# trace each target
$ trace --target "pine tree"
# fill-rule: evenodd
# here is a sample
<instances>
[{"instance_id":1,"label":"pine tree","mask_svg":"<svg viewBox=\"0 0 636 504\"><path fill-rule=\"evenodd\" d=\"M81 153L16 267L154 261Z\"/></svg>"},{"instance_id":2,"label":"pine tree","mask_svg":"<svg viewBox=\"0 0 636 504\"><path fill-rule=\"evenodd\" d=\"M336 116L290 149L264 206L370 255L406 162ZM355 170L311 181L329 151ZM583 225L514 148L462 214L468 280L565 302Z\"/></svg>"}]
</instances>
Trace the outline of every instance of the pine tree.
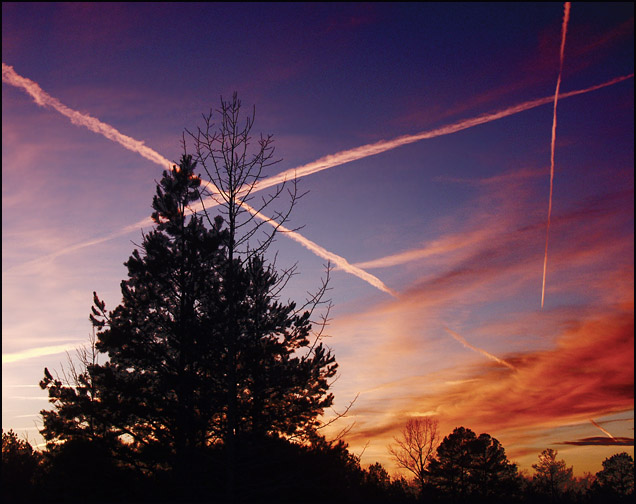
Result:
<instances>
[{"instance_id":1,"label":"pine tree","mask_svg":"<svg viewBox=\"0 0 636 504\"><path fill-rule=\"evenodd\" d=\"M518 490L517 466L509 462L499 441L484 432L478 436L470 429L458 427L442 441L437 450L436 458L431 460L428 470L428 479L443 495L449 497L452 502L509 502Z\"/></svg>"},{"instance_id":2,"label":"pine tree","mask_svg":"<svg viewBox=\"0 0 636 504\"><path fill-rule=\"evenodd\" d=\"M212 446L222 446L231 456L231 480L235 476L238 439L314 436L319 414L334 401L327 389L337 367L334 356L319 342L320 334L312 333L311 311L321 302L326 286L303 307L279 301L280 289L290 271L280 273L263 258L273 234L252 248L249 241L260 226L240 227L253 221L240 219L244 200L238 198L257 182L267 157L264 143L252 162L236 156L237 145L225 136L239 118L236 96L231 107L223 102L221 151L230 165L225 167L231 182L221 194L230 196L222 207L225 219L194 212L194 202L203 199L200 176L194 174L198 162L185 153L178 166L164 172L152 204L155 229L147 235L126 263L129 278L121 282L122 302L110 312L95 292L91 320L98 331L95 348L109 357L105 364L87 363L80 388L54 380L46 369L43 383L57 409L44 413L44 431L51 441L70 439L86 430L89 402L91 418L99 419L100 432L115 438L119 444L112 446L118 457L151 471L170 469L179 479L186 479L190 468L200 452ZM205 158L197 148L197 159L204 164ZM82 399L90 389L90 402ZM250 141L246 133L240 140Z\"/></svg>"}]
</instances>

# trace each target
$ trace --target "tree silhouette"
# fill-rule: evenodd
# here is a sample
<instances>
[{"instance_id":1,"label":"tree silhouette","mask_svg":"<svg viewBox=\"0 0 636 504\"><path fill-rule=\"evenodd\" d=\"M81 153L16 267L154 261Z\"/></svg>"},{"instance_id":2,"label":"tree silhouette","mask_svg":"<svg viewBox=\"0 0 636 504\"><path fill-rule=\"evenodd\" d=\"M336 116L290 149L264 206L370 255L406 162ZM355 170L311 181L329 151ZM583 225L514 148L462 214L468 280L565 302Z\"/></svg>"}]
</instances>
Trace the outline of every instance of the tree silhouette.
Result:
<instances>
[{"instance_id":1,"label":"tree silhouette","mask_svg":"<svg viewBox=\"0 0 636 504\"><path fill-rule=\"evenodd\" d=\"M623 452L618 454L613 455L602 462L603 469L596 474L596 481L593 487L594 493L602 498L607 502L614 502L622 500L626 501L633 499L634 489L634 459L628 454Z\"/></svg>"},{"instance_id":2,"label":"tree silhouette","mask_svg":"<svg viewBox=\"0 0 636 504\"><path fill-rule=\"evenodd\" d=\"M277 162L274 158L273 138L260 136L255 150L250 153L251 133L254 122L254 113L241 119L241 104L235 93L231 101L221 101L218 128L213 124L213 112L204 117L205 126L188 135L194 142L195 158L205 171L210 182L206 185L207 195L219 205L221 214L227 223L223 272L223 285L226 293L216 311L224 314L220 331L223 345L226 406L223 439L228 453L227 482L229 494L234 486L239 438L244 430L265 434L279 432L289 436L308 436L317 426L316 416L332 403L334 396L325 394L328 387L327 379L335 375L336 365L333 357L319 341L322 329L318 330L313 342L308 341L313 310L322 303L327 283L298 310L293 302L287 306L275 305L280 315L268 318L281 324L286 319L294 322L282 331L268 329L264 318L271 302L294 271L293 267L276 276L272 268L264 268L263 257L281 224L286 222L298 198L295 180L287 190L290 202L282 209L274 207L284 193L286 184L278 185L273 194L260 198L253 208L250 204L256 199L253 193L264 176L264 170ZM242 297L246 283L245 271L259 271L261 278L256 284L260 292L254 301L243 302ZM299 349L306 348L305 354L279 362L272 358L281 342L266 334L284 335L283 352L290 356ZM261 212L266 209L273 212L272 218L265 221ZM264 376L260 369L272 369ZM324 329L325 317L318 326ZM270 349L261 348L265 343ZM250 362L241 363L246 357Z\"/></svg>"},{"instance_id":3,"label":"tree silhouette","mask_svg":"<svg viewBox=\"0 0 636 504\"><path fill-rule=\"evenodd\" d=\"M556 459L558 452L549 448L542 451L539 457L539 463L531 465L535 471L533 478L533 484L539 493L547 496L553 503L562 498L571 488L574 480L572 467L567 467L565 461Z\"/></svg>"},{"instance_id":4,"label":"tree silhouette","mask_svg":"<svg viewBox=\"0 0 636 504\"><path fill-rule=\"evenodd\" d=\"M147 234L127 262L128 279L121 282L122 303L110 312L95 293L90 319L98 331L95 349L109 356L105 364L87 363L86 371L78 374L79 386L54 380L46 369L43 382L57 410L44 413L44 433L53 441L76 438L87 431L91 419L120 442L113 449L118 457L147 471L171 470L183 489L193 481L192 465L211 447L222 446L229 456L228 489L233 493L239 440L245 440L247 451L257 439L280 436L286 438L315 435L319 414L334 401L327 388L336 371L335 357L320 343L321 329L312 333L312 311L321 304L326 284L299 309L294 302L280 302L280 291L293 269L279 273L264 257L276 227L252 247L261 224L245 214L245 202L272 155L271 137L261 140L255 157L247 159L251 118L244 129L238 128L240 103L235 96L232 102L222 102L219 134L198 137L197 158L213 180L214 196L221 199L223 217L197 213L193 205L205 196L193 157L184 153L178 166L164 172L152 204L156 229ZM259 209L275 201L281 193L280 187ZM297 197L292 190L290 210ZM277 214L281 224L288 214ZM204 138L208 153L202 153Z\"/></svg>"},{"instance_id":5,"label":"tree silhouette","mask_svg":"<svg viewBox=\"0 0 636 504\"><path fill-rule=\"evenodd\" d=\"M450 497L453 502L457 502L467 497L470 489L469 482L471 463L471 443L476 440L476 435L472 430L462 427L458 427L441 442L437 449L436 457L431 460L429 466L430 482L444 495Z\"/></svg>"},{"instance_id":6,"label":"tree silhouette","mask_svg":"<svg viewBox=\"0 0 636 504\"><path fill-rule=\"evenodd\" d=\"M6 431L2 430L2 453L1 494L3 502L31 502L34 497L32 490L40 468L41 457L39 453L34 450L29 442L19 438L13 430Z\"/></svg>"},{"instance_id":7,"label":"tree silhouette","mask_svg":"<svg viewBox=\"0 0 636 504\"><path fill-rule=\"evenodd\" d=\"M508 461L505 451L498 440L483 432L471 444L472 459L470 472L471 492L477 498L489 502L495 502L499 500L508 500L518 492L519 484L517 469L516 465Z\"/></svg>"},{"instance_id":8,"label":"tree silhouette","mask_svg":"<svg viewBox=\"0 0 636 504\"><path fill-rule=\"evenodd\" d=\"M415 477L420 487L420 491L423 491L427 478L426 468L430 459L433 455L439 441L438 430L438 421L429 417L415 418L408 420L399 437L394 438L396 445L389 445L389 451L398 466L411 472Z\"/></svg>"},{"instance_id":9,"label":"tree silhouette","mask_svg":"<svg viewBox=\"0 0 636 504\"><path fill-rule=\"evenodd\" d=\"M428 479L442 496L454 502L506 502L512 499L518 488L517 466L509 462L499 441L485 433L477 437L473 431L459 426L439 444L435 458L431 459L428 471Z\"/></svg>"}]
</instances>

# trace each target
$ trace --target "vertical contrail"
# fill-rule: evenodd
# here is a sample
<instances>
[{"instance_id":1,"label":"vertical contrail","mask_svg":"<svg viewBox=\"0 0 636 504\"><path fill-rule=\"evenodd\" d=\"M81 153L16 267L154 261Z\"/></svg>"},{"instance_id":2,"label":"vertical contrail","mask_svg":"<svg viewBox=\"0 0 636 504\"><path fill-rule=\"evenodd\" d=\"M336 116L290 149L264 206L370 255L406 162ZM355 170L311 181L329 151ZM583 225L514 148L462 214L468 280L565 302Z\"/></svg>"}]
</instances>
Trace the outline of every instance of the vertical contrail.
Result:
<instances>
[{"instance_id":1,"label":"vertical contrail","mask_svg":"<svg viewBox=\"0 0 636 504\"><path fill-rule=\"evenodd\" d=\"M592 419L591 418L589 419L591 423L605 434L612 439L615 439L607 430L602 427Z\"/></svg>"},{"instance_id":2,"label":"vertical contrail","mask_svg":"<svg viewBox=\"0 0 636 504\"><path fill-rule=\"evenodd\" d=\"M570 11L570 2L566 2L564 6L564 14L562 26L562 33L560 51L560 61L559 70L554 98L553 113L553 119L551 141L550 185L549 196L549 202L547 222L542 284L541 307L543 310L545 294L545 286L547 266L548 245L549 233L551 218L553 190L555 155L556 130L557 120L557 107L563 67L565 42Z\"/></svg>"}]
</instances>

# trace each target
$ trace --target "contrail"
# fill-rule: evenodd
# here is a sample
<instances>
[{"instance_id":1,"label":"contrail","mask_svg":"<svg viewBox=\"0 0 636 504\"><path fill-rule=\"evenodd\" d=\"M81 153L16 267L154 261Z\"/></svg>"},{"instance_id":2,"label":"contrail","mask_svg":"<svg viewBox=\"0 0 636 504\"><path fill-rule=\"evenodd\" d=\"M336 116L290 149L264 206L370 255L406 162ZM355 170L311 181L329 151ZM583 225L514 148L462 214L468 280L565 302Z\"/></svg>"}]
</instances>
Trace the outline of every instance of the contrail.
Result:
<instances>
[{"instance_id":1,"label":"contrail","mask_svg":"<svg viewBox=\"0 0 636 504\"><path fill-rule=\"evenodd\" d=\"M123 134L113 127L98 120L90 115L81 113L68 107L41 89L39 85L31 80L17 74L12 67L2 62L2 81L23 89L31 96L38 105L52 108L70 119L72 123L86 128L118 143L127 149L137 153L147 159L167 168L172 164L169 160L160 155L152 149L146 146L141 142Z\"/></svg>"},{"instance_id":2,"label":"contrail","mask_svg":"<svg viewBox=\"0 0 636 504\"><path fill-rule=\"evenodd\" d=\"M484 235L488 236L491 233L480 230L461 235L455 235L441 238L430 243L423 247L394 254L377 259L353 264L362 269L384 268L395 266L437 255L451 252L468 246L484 238Z\"/></svg>"},{"instance_id":3,"label":"contrail","mask_svg":"<svg viewBox=\"0 0 636 504\"><path fill-rule=\"evenodd\" d=\"M118 143L124 147L141 155L147 159L165 168L173 164L167 159L137 140L122 134L114 128L88 115L72 110L42 90L39 85L29 79L19 76L12 67L3 63L2 68L3 81L23 89L32 96L37 104L46 107L50 107L69 118L72 123L86 127L90 130ZM375 287L393 296L398 295L376 277L352 265L344 258L326 250L298 233L279 225L255 210L243 202L246 209L259 218L275 226L294 240L298 242L318 256L332 261L341 269L366 281ZM98 244L126 233L137 228L139 224L151 223L151 219L146 219L105 237L95 239L68 247L46 257L53 258L86 247ZM3 362L12 362L6 360L3 355ZM5 358L12 359L11 355Z\"/></svg>"},{"instance_id":4,"label":"contrail","mask_svg":"<svg viewBox=\"0 0 636 504\"><path fill-rule=\"evenodd\" d=\"M374 143L365 145L326 156L308 164L284 171L276 175L260 181L255 185L255 190L261 190L294 178L298 178L315 173L337 166L388 151L398 147L422 140L446 135L503 118L547 104L554 101L554 95L548 97L532 100L494 112L484 114L476 117L463 120L431 130L411 135L404 135L391 140L384 140ZM634 73L618 77L604 83L583 89L568 92L560 95L562 99L586 93L610 86L634 77Z\"/></svg>"},{"instance_id":5,"label":"contrail","mask_svg":"<svg viewBox=\"0 0 636 504\"><path fill-rule=\"evenodd\" d=\"M446 327L445 328L446 332L463 345L468 348L485 356L490 359L503 365L511 369L516 370L514 366L507 362L484 350L474 346L467 342L463 337Z\"/></svg>"},{"instance_id":6,"label":"contrail","mask_svg":"<svg viewBox=\"0 0 636 504\"><path fill-rule=\"evenodd\" d=\"M612 439L616 439L611 434L597 423L592 419L591 418L589 419L592 424Z\"/></svg>"},{"instance_id":7,"label":"contrail","mask_svg":"<svg viewBox=\"0 0 636 504\"><path fill-rule=\"evenodd\" d=\"M68 343L61 345L47 346L35 348L13 353L3 353L2 358L2 363L5 364L42 356L55 354L73 350L73 349L77 348L77 343L74 344Z\"/></svg>"},{"instance_id":8,"label":"contrail","mask_svg":"<svg viewBox=\"0 0 636 504\"><path fill-rule=\"evenodd\" d=\"M394 297L399 297L396 292L385 285L381 280L365 271L351 264L344 258L325 249L319 245L296 232L291 230L262 214L243 201L241 205L253 215L266 222L274 227L318 256L334 263L338 268L347 272L365 281L380 290Z\"/></svg>"},{"instance_id":9,"label":"contrail","mask_svg":"<svg viewBox=\"0 0 636 504\"><path fill-rule=\"evenodd\" d=\"M502 110L459 121L439 128L414 135L406 135L387 141L381 141L326 156L306 165L284 171L276 175L259 181L253 190L262 190L294 178L308 175L350 162L387 151L420 140L449 134L525 111L552 102L555 97L551 96L525 102ZM84 126L117 142L165 168L171 165L170 161L142 143L120 133L116 129L89 116L70 109L46 93L34 82L18 75L12 67L3 63L3 82L19 87L27 91L40 106L50 106L67 117L73 122ZM152 223L148 217L138 222L108 236L76 244L44 257L29 262L29 264L48 258L54 257L106 241L125 234L132 230ZM628 75L617 77L607 82L586 88L561 94L562 99L604 88L634 77L633 73ZM218 204L211 196L205 202L207 209Z\"/></svg>"},{"instance_id":10,"label":"contrail","mask_svg":"<svg viewBox=\"0 0 636 504\"><path fill-rule=\"evenodd\" d=\"M551 141L550 185L548 213L546 231L546 239L544 257L542 286L541 307L543 310L545 294L545 285L547 265L549 231L550 227L552 206L554 174L556 134L557 118L557 107L563 67L564 57L564 51L570 11L570 2L564 3L564 14L562 28L562 36L560 50L560 61L559 70L554 98L553 113L553 119Z\"/></svg>"}]
</instances>

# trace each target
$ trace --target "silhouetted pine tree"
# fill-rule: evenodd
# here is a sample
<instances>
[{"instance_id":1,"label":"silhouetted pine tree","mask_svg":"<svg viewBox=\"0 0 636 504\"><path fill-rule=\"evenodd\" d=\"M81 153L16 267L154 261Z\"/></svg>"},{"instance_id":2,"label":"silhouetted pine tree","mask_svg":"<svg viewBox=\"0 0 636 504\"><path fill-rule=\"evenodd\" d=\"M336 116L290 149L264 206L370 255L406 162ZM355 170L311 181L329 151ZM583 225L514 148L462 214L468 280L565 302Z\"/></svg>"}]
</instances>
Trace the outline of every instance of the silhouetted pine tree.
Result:
<instances>
[{"instance_id":1,"label":"silhouetted pine tree","mask_svg":"<svg viewBox=\"0 0 636 504\"><path fill-rule=\"evenodd\" d=\"M95 293L90 320L98 330L95 348L109 357L105 364L87 363L76 384L53 379L47 369L41 386L47 388L56 410L43 412L45 438L52 442L83 437L109 437L115 440L110 446L118 458L152 473L169 470L183 486L191 483L197 470L205 471L204 462L212 447L220 447L230 453L235 477L239 439L249 439L244 451L248 451L256 438L297 436L313 432L318 423L316 419L334 400L328 389L337 367L333 356L311 333L310 309L320 302L319 294L308 310L298 310L294 302L282 303L277 299L283 279L272 266L266 264L263 255L273 235L256 247L239 249L238 244L248 244L237 231L245 184L256 184L265 160L263 143L255 164L243 163L234 155L236 146L223 137L222 148L230 145L229 187L224 187L226 218L209 219L207 214L187 216L193 202L201 198L201 181L194 171L197 163L185 154L178 165L164 172L153 201L155 229L143 237L142 244L127 261L128 279L121 282L122 303L110 312ZM232 107L223 103L224 127L228 118L239 119L236 96Z\"/></svg>"}]
</instances>

